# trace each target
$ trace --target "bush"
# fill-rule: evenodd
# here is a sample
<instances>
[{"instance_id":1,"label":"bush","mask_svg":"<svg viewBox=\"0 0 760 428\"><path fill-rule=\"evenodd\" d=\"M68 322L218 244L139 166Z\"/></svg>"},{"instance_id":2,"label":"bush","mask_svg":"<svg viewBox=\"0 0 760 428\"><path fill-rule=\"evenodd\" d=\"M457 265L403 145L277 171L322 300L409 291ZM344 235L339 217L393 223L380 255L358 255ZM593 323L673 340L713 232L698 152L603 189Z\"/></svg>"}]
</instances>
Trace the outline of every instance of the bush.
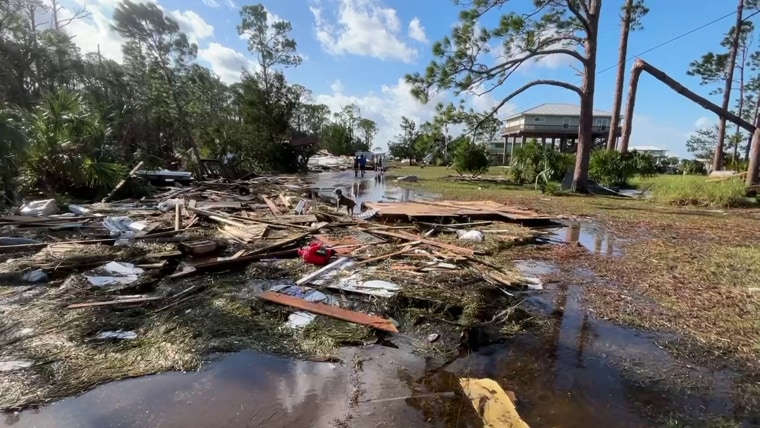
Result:
<instances>
[{"instance_id":1,"label":"bush","mask_svg":"<svg viewBox=\"0 0 760 428\"><path fill-rule=\"evenodd\" d=\"M574 156L571 154L563 154L551 149L550 147L544 147L532 141L514 149L512 160L508 173L509 179L516 183L521 184L527 182L535 182L539 174L543 171L547 171L547 176L550 181L560 181L564 177L566 170L572 166L574 162Z\"/></svg>"},{"instance_id":2,"label":"bush","mask_svg":"<svg viewBox=\"0 0 760 428\"><path fill-rule=\"evenodd\" d=\"M651 192L652 199L658 202L679 205L690 205L725 208L741 206L745 204L746 187L743 181L739 179L731 179L714 182L709 182L706 178L697 176L674 176L661 176L651 179L645 180L641 187Z\"/></svg>"},{"instance_id":3,"label":"bush","mask_svg":"<svg viewBox=\"0 0 760 428\"><path fill-rule=\"evenodd\" d=\"M454 164L455 170L461 174L464 173L472 174L474 176L480 175L488 171L489 165L489 161L488 156L484 147L478 144L470 143L465 144L460 144L454 154Z\"/></svg>"},{"instance_id":4,"label":"bush","mask_svg":"<svg viewBox=\"0 0 760 428\"><path fill-rule=\"evenodd\" d=\"M685 159L681 161L680 167L684 175L705 175L707 171L705 165L701 161Z\"/></svg>"},{"instance_id":5,"label":"bush","mask_svg":"<svg viewBox=\"0 0 760 428\"><path fill-rule=\"evenodd\" d=\"M646 154L633 151L625 153L603 149L599 149L592 153L589 166L589 175L592 179L601 184L607 186L621 186L626 185L631 178L637 175L648 177L654 176L657 172L657 168L653 158Z\"/></svg>"}]
</instances>

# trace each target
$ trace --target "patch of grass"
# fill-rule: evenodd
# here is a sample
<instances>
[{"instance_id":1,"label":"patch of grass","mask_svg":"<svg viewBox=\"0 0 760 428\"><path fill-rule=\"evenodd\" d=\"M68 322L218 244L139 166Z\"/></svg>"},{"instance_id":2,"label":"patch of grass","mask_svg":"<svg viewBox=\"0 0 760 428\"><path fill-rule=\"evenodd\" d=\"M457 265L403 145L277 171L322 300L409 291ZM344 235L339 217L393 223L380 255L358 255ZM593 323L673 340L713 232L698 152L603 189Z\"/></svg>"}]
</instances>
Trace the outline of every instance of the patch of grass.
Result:
<instances>
[{"instance_id":1,"label":"patch of grass","mask_svg":"<svg viewBox=\"0 0 760 428\"><path fill-rule=\"evenodd\" d=\"M425 166L424 168L419 166L410 166L400 164L389 169L387 175L396 177L413 175L418 177L421 180L430 180L437 179L449 176L457 176L459 175L455 169L441 166ZM504 177L505 172L505 168L501 166L492 166L480 177Z\"/></svg>"},{"instance_id":2,"label":"patch of grass","mask_svg":"<svg viewBox=\"0 0 760 428\"><path fill-rule=\"evenodd\" d=\"M638 183L640 188L650 191L653 198L656 202L677 205L689 205L724 208L743 206L747 204L745 183L739 179L733 179L711 182L704 176L664 175L646 179L641 179Z\"/></svg>"}]
</instances>

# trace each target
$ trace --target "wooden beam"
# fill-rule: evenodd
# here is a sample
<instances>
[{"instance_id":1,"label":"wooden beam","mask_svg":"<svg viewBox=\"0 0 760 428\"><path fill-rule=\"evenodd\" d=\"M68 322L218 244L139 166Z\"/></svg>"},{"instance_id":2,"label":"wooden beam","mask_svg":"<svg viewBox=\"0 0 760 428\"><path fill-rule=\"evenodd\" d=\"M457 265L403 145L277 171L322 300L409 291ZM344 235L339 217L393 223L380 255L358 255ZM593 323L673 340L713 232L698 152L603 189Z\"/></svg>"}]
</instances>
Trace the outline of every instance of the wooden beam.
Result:
<instances>
[{"instance_id":1,"label":"wooden beam","mask_svg":"<svg viewBox=\"0 0 760 428\"><path fill-rule=\"evenodd\" d=\"M398 333L398 330L390 320L375 316L348 310L326 304L311 302L305 300L279 293L268 291L256 297L260 299L280 304L307 311L316 314L323 315L349 322L369 326L381 330L393 333Z\"/></svg>"}]
</instances>

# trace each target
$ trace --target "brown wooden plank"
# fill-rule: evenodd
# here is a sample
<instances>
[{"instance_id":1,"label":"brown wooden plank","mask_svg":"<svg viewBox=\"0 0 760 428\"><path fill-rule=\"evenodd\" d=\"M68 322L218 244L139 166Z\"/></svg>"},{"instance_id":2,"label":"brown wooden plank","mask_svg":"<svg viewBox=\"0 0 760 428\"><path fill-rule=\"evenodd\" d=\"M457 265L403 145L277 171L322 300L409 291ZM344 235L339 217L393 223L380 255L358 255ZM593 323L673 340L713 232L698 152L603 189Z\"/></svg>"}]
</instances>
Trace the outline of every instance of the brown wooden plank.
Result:
<instances>
[{"instance_id":1,"label":"brown wooden plank","mask_svg":"<svg viewBox=\"0 0 760 428\"><path fill-rule=\"evenodd\" d=\"M274 215L279 215L283 214L281 212L276 206L268 197L264 196L262 196L262 198L270 210Z\"/></svg>"},{"instance_id":2,"label":"brown wooden plank","mask_svg":"<svg viewBox=\"0 0 760 428\"><path fill-rule=\"evenodd\" d=\"M281 202L286 209L290 209L291 207L291 205L287 198L283 195L285 194L280 194L279 197L280 202Z\"/></svg>"},{"instance_id":3,"label":"brown wooden plank","mask_svg":"<svg viewBox=\"0 0 760 428\"><path fill-rule=\"evenodd\" d=\"M425 239L419 236L403 232L389 232L376 230L372 232L375 234L411 241L418 241L424 244L429 245L448 250L453 252L470 256L477 254L475 250L434 241Z\"/></svg>"},{"instance_id":4,"label":"brown wooden plank","mask_svg":"<svg viewBox=\"0 0 760 428\"><path fill-rule=\"evenodd\" d=\"M150 302L164 299L161 297L143 297L145 298L127 299L118 299L109 301L91 302L87 302L68 305L66 308L69 309L75 309L91 307L110 306L114 305L127 304L136 304Z\"/></svg>"},{"instance_id":5,"label":"brown wooden plank","mask_svg":"<svg viewBox=\"0 0 760 428\"><path fill-rule=\"evenodd\" d=\"M260 299L304 310L316 314L323 315L342 320L372 327L380 330L397 333L398 331L391 321L383 318L358 312L348 310L325 304L311 302L284 294L268 291L258 295Z\"/></svg>"}]
</instances>

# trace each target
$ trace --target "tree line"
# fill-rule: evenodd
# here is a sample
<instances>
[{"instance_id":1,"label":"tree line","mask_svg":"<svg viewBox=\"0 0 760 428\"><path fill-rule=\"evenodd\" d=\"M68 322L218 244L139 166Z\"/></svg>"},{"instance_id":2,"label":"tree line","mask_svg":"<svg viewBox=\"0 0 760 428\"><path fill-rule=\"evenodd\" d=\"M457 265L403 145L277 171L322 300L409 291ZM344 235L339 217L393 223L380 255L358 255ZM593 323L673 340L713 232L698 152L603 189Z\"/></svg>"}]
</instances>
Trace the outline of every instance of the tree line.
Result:
<instances>
[{"instance_id":1,"label":"tree line","mask_svg":"<svg viewBox=\"0 0 760 428\"><path fill-rule=\"evenodd\" d=\"M242 70L239 82L226 84L210 70L196 62L198 49L174 20L155 4L124 1L114 9L112 29L123 38L121 63L103 57L99 52L81 53L66 28L74 19L86 19L87 11L83 8L64 20L59 0L8 0L0 3L0 178L6 202L16 202L17 193L36 192L90 197L113 186L131 166L143 161L147 167L166 167L172 164L195 171L201 158L223 159L230 154L239 166L258 171L289 172L304 170L317 146L288 144L290 140L312 138L335 155L349 155L358 150L370 150L378 130L374 121L362 117L358 106L351 104L333 113L328 106L314 102L310 89L286 79L284 70L301 65L296 41L289 35L293 26L286 20L268 21L266 8L260 4L241 7L238 33L247 38L248 49L254 60L255 70Z\"/></svg>"}]
</instances>

